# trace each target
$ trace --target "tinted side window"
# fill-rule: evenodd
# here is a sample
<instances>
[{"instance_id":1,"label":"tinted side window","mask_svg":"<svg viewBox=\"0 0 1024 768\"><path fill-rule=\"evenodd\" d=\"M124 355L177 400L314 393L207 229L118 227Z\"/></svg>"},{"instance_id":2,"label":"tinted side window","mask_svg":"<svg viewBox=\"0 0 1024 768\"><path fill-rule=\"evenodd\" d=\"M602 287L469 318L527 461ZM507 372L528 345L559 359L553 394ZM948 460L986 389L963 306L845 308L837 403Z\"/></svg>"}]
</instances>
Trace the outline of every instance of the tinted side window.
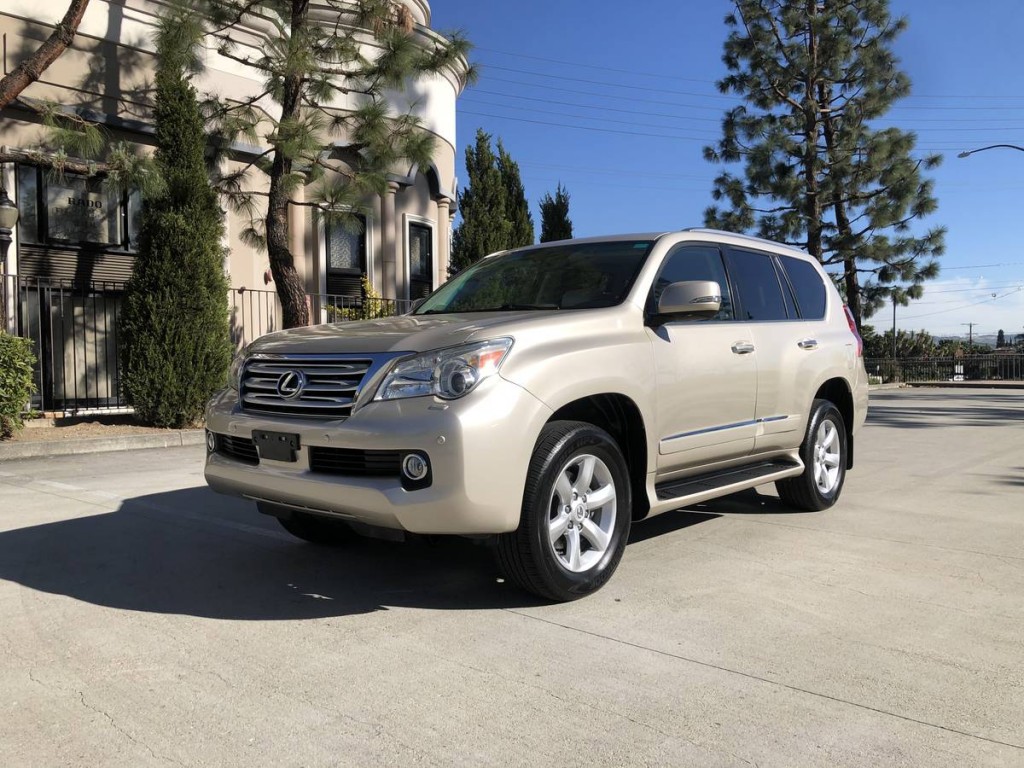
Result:
<instances>
[{"instance_id":1,"label":"tinted side window","mask_svg":"<svg viewBox=\"0 0 1024 768\"><path fill-rule=\"evenodd\" d=\"M783 256L779 258L794 290L800 314L805 319L820 319L824 317L826 305L826 289L818 270L810 263L793 257Z\"/></svg>"},{"instance_id":2,"label":"tinted side window","mask_svg":"<svg viewBox=\"0 0 1024 768\"><path fill-rule=\"evenodd\" d=\"M685 281L716 281L719 285L723 296L720 311L711 319L718 320L734 320L734 314L726 271L718 248L713 246L683 245L668 255L654 284L648 306L650 312L654 312L663 290L671 283Z\"/></svg>"},{"instance_id":3,"label":"tinted side window","mask_svg":"<svg viewBox=\"0 0 1024 768\"><path fill-rule=\"evenodd\" d=\"M778 275L770 255L751 251L730 249L728 255L730 273L738 292L742 311L741 319L757 321L782 320L788 319L786 305Z\"/></svg>"}]
</instances>

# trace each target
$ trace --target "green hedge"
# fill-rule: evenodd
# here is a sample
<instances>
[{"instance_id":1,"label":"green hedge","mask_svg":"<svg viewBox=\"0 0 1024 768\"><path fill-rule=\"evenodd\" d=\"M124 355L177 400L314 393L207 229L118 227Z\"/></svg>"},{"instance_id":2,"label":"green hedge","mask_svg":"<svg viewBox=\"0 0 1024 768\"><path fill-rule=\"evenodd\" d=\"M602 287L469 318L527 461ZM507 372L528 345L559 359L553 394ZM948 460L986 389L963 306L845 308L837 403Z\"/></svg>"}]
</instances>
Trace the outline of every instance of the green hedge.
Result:
<instances>
[{"instance_id":1,"label":"green hedge","mask_svg":"<svg viewBox=\"0 0 1024 768\"><path fill-rule=\"evenodd\" d=\"M23 426L22 415L34 390L33 366L36 360L30 340L10 335L0 330L0 439L10 438L16 430Z\"/></svg>"}]
</instances>

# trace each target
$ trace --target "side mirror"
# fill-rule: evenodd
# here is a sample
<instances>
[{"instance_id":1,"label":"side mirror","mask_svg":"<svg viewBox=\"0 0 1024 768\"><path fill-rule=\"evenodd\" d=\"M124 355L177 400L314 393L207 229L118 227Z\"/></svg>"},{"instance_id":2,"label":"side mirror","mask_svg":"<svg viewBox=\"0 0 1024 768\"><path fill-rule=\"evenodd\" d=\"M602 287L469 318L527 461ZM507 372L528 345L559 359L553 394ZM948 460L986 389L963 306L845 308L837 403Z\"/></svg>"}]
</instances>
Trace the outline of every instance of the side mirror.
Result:
<instances>
[{"instance_id":1,"label":"side mirror","mask_svg":"<svg viewBox=\"0 0 1024 768\"><path fill-rule=\"evenodd\" d=\"M707 318L719 313L722 301L721 288L716 281L683 281L670 284L664 288L658 301L657 314L662 316L673 315L682 315L697 318Z\"/></svg>"}]
</instances>

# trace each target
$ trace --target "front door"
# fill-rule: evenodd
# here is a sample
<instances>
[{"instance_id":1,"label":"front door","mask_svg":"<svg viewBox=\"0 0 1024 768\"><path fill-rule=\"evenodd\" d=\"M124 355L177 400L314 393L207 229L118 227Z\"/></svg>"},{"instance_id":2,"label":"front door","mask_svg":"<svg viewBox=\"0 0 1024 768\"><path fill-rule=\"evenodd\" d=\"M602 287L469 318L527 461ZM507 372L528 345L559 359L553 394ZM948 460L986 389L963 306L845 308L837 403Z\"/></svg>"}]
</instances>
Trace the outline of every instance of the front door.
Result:
<instances>
[{"instance_id":1,"label":"front door","mask_svg":"<svg viewBox=\"0 0 1024 768\"><path fill-rule=\"evenodd\" d=\"M690 280L715 280L722 289L722 309L714 318L705 320L683 319L668 322L647 330L652 342L657 381L658 472L662 475L696 465L742 457L751 452L756 431L755 410L757 383L757 363L749 324L736 320L730 288L721 253L715 245L684 244L669 254L655 282L649 299L648 310L652 310L665 287L674 282Z\"/></svg>"}]
</instances>

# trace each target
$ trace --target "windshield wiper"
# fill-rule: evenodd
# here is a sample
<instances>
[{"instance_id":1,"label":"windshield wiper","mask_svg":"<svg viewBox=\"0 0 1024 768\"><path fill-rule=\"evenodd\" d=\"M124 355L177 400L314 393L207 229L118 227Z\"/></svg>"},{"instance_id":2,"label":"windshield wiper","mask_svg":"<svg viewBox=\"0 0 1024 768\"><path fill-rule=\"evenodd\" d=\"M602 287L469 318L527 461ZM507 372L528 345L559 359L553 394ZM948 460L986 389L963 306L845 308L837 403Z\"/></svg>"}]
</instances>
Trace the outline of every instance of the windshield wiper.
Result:
<instances>
[{"instance_id":1,"label":"windshield wiper","mask_svg":"<svg viewBox=\"0 0 1024 768\"><path fill-rule=\"evenodd\" d=\"M507 311L530 310L556 310L561 308L556 304L537 304L515 303L506 303L501 306L476 310L473 311Z\"/></svg>"}]
</instances>

